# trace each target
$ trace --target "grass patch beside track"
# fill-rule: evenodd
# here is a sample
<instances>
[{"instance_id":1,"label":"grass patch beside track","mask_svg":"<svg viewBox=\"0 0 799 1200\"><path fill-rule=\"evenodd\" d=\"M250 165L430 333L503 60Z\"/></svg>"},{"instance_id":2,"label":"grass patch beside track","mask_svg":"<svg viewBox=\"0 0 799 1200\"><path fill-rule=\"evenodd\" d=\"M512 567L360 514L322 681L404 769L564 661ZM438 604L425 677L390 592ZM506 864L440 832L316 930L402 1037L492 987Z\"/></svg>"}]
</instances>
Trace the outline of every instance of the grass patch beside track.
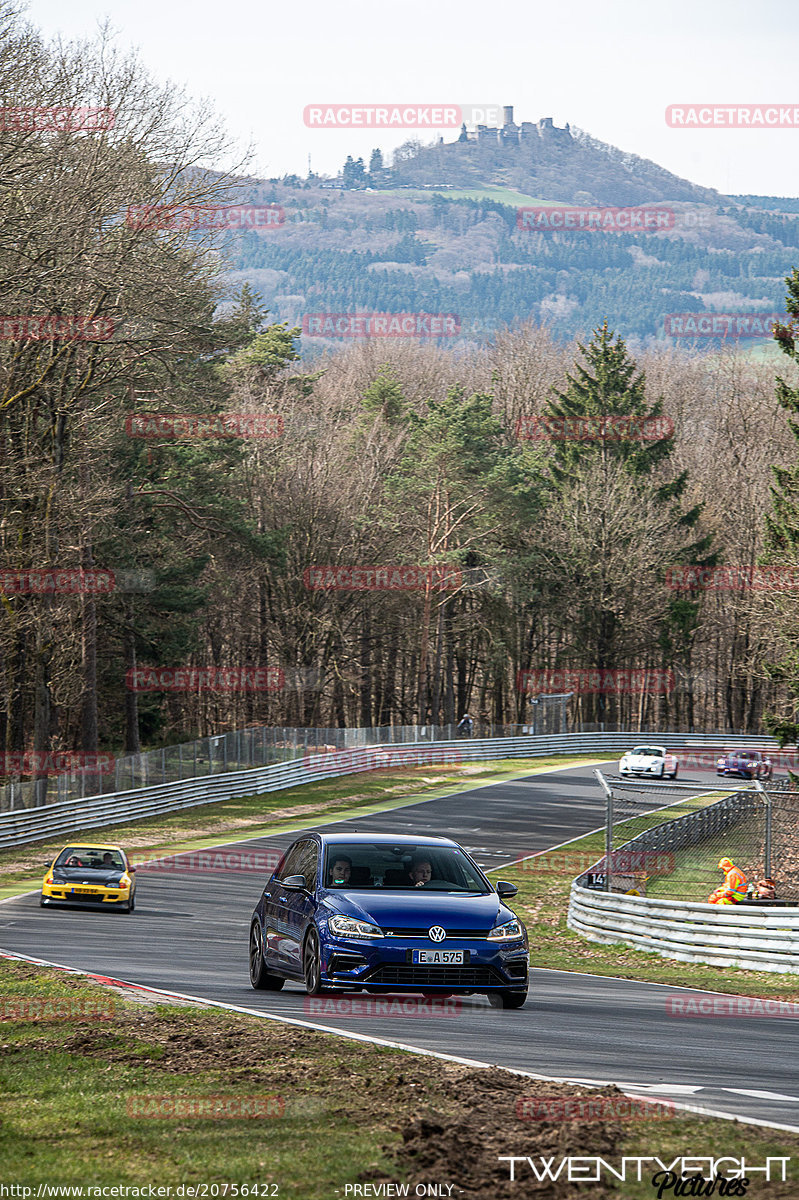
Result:
<instances>
[{"instance_id":1,"label":"grass patch beside track","mask_svg":"<svg viewBox=\"0 0 799 1200\"><path fill-rule=\"evenodd\" d=\"M490 876L514 882L520 891L510 904L528 927L531 966L557 970L582 972L677 986L686 986L733 994L791 1000L799 1000L799 976L730 967L719 967L667 959L626 944L604 945L587 940L568 928L566 922L571 885L575 877L604 855L604 831L577 839L556 850L525 860L514 866L491 870ZM665 811L660 819L672 819Z\"/></svg>"},{"instance_id":2,"label":"grass patch beside track","mask_svg":"<svg viewBox=\"0 0 799 1200\"><path fill-rule=\"evenodd\" d=\"M136 1002L82 978L15 961L0 961L2 1012L0 1070L0 1152L4 1181L28 1185L171 1186L173 1199L180 1184L215 1184L262 1185L258 1194L305 1200L343 1199L347 1184L410 1184L445 1184L467 1200L503 1200L531 1194L531 1181L510 1183L501 1155L562 1156L600 1156L618 1168L622 1156L733 1156L761 1165L767 1156L799 1156L799 1136L662 1110L657 1119L629 1118L629 1106L615 1087L592 1089L523 1078L495 1068L472 1068L219 1010ZM109 1019L24 1018L18 1005L42 1000L114 1003ZM652 1198L654 1189L647 1178L616 1187L595 1183L589 1188L592 1200ZM214 1096L219 1111L230 1112L269 1095L273 1116L254 1118L193 1115ZM587 1194L583 1186L562 1180L532 1190L555 1200L574 1200ZM796 1196L796 1182L761 1185L752 1193L781 1199ZM512 1024L520 1014L485 1008L487 1046L491 1027ZM604 1103L602 1119L560 1108L565 1102L592 1107ZM530 1119L530 1100L545 1102L549 1120ZM413 1041L414 1020L404 1037Z\"/></svg>"},{"instance_id":3,"label":"grass patch beside track","mask_svg":"<svg viewBox=\"0 0 799 1200\"><path fill-rule=\"evenodd\" d=\"M762 842L762 817L758 814L723 832L723 841L715 842L709 838L705 843L674 851L674 868L666 875L653 877L647 883L647 895L657 898L686 900L694 902L704 902L711 891L723 881L723 874L717 865L721 857L725 856L744 869L750 883L762 873L762 868L753 870L749 864ZM708 885L708 880L714 880L714 885Z\"/></svg>"},{"instance_id":4,"label":"grass patch beside track","mask_svg":"<svg viewBox=\"0 0 799 1200\"><path fill-rule=\"evenodd\" d=\"M443 766L427 765L359 773L274 792L257 794L178 811L174 814L59 835L56 839L0 850L0 900L40 885L45 865L65 844L83 841L119 843L129 850L158 856L228 844L232 841L265 836L313 825L326 816L339 820L349 816L365 815L449 795L458 791L562 768L616 760L619 753L584 756L555 755L547 758L503 759Z\"/></svg>"}]
</instances>

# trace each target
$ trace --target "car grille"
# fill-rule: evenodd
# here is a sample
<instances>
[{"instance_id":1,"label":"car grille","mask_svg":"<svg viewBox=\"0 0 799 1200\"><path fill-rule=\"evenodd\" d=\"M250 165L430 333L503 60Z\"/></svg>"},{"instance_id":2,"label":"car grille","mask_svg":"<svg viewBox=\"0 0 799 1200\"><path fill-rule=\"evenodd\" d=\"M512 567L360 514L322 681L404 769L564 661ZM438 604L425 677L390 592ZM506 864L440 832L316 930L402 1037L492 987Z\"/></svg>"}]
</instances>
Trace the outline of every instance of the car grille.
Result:
<instances>
[{"instance_id":1,"label":"car grille","mask_svg":"<svg viewBox=\"0 0 799 1200\"><path fill-rule=\"evenodd\" d=\"M485 966L462 967L390 964L378 967L368 978L368 982L373 983L414 986L445 986L463 988L477 988L483 986L496 986L503 982L493 968Z\"/></svg>"},{"instance_id":2,"label":"car grille","mask_svg":"<svg viewBox=\"0 0 799 1200\"><path fill-rule=\"evenodd\" d=\"M386 936L404 937L429 939L430 924L422 928L416 927L395 927L383 930ZM446 940L463 939L480 939L485 940L489 931L484 928L479 930L465 929L446 929Z\"/></svg>"}]
</instances>

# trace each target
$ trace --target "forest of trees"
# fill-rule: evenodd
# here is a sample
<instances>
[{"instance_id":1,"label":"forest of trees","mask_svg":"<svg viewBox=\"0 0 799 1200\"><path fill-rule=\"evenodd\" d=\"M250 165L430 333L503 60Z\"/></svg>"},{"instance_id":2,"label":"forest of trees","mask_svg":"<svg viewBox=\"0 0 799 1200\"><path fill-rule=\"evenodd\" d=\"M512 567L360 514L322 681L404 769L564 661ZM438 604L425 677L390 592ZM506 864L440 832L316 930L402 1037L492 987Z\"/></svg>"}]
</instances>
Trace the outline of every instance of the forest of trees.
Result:
<instances>
[{"instance_id":1,"label":"forest of trees","mask_svg":"<svg viewBox=\"0 0 799 1200\"><path fill-rule=\"evenodd\" d=\"M274 185L260 193L284 206L288 221L277 237L248 233L229 247L231 265L279 317L300 325L303 312L366 310L454 312L459 316L463 338L479 340L527 319L547 324L557 339L585 336L605 319L641 346L665 340L667 313L722 311L784 312L784 280L799 251L799 217L751 211L725 203L702 207L673 205L675 228L662 234L520 231L515 206L490 199L455 198L435 193L423 198L400 193L329 192L315 186L296 188Z\"/></svg>"},{"instance_id":2,"label":"forest of trees","mask_svg":"<svg viewBox=\"0 0 799 1200\"><path fill-rule=\"evenodd\" d=\"M752 730L796 719L795 589L673 586L680 568L768 564L799 570L796 416L799 409L799 357L789 330L782 331L780 372L728 345L705 357L662 346L632 355L608 287L606 318L583 344L556 340L547 327L521 320L478 348L376 338L301 360L298 329L271 320L252 288L231 288L225 273L248 242L182 228L130 223L128 207L168 203L183 210L235 203L234 181L198 167L218 157L226 142L210 116L149 81L138 64L101 46L50 48L12 15L1 32L0 79L6 108L99 106L117 114L112 129L86 132L3 129L0 277L4 297L0 349L0 738L4 750L134 751L254 724L326 726L453 722L468 708L495 722L524 722L532 711L521 673L550 670L671 672L673 687L575 696L571 720L643 727ZM264 686L192 690L192 685L137 686L154 669L193 668L259 673ZM32 573L85 572L76 591L25 586ZM181 436L166 436L160 414L220 415ZM222 414L237 414L237 432L203 437ZM385 279L373 275L375 308L392 309ZM84 582L101 568L117 582L95 594ZM328 262L318 253L307 265L309 281L323 279ZM529 436L532 428L583 430L581 437ZM507 304L525 289L521 271L507 277ZM799 276L793 272L788 309L799 320ZM416 572L400 587L384 583L398 567ZM410 262L416 252L411 230L397 230ZM384 568L379 587L376 574L347 575L348 568ZM51 322L33 336L22 318ZM248 436L245 417L271 436ZM436 311L432 295L415 307Z\"/></svg>"}]
</instances>

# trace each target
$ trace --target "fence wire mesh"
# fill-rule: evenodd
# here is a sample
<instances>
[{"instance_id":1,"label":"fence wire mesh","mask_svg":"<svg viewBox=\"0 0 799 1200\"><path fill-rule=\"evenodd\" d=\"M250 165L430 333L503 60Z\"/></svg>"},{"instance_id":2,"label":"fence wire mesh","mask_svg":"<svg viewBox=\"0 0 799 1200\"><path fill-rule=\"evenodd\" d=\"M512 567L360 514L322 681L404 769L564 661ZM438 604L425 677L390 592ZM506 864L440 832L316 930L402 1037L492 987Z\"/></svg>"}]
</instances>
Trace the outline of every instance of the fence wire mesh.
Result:
<instances>
[{"instance_id":1,"label":"fence wire mesh","mask_svg":"<svg viewBox=\"0 0 799 1200\"><path fill-rule=\"evenodd\" d=\"M765 786L742 782L739 787L669 783L644 783L601 776L607 795L606 854L582 879L589 887L665 899L703 902L724 882L724 873L718 866L720 859L728 857L752 885L767 877L774 879L777 899L799 903L799 792L792 790L787 780Z\"/></svg>"},{"instance_id":2,"label":"fence wire mesh","mask_svg":"<svg viewBox=\"0 0 799 1200\"><path fill-rule=\"evenodd\" d=\"M111 767L102 774L85 768L30 780L18 779L0 786L0 812L28 809L59 802L81 800L85 798L292 761L316 753L417 742L449 741L460 737L493 738L566 733L566 696L543 696L534 708L534 719L527 725L490 723L478 715L469 734L455 725L433 725L337 728L252 727L123 757L106 756Z\"/></svg>"}]
</instances>

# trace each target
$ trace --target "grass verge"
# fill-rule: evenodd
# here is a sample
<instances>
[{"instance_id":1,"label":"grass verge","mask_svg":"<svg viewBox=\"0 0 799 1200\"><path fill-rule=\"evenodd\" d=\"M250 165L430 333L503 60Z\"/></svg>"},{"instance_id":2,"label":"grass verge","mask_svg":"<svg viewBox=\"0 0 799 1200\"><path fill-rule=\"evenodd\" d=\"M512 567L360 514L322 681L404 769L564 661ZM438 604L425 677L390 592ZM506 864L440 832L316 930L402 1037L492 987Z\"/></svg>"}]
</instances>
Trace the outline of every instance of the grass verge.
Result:
<instances>
[{"instance_id":1,"label":"grass verge","mask_svg":"<svg viewBox=\"0 0 799 1200\"><path fill-rule=\"evenodd\" d=\"M311 1200L381 1194L380 1184L444 1185L466 1200L499 1200L533 1193L556 1200L575 1200L585 1189L564 1179L542 1186L509 1182L503 1155L600 1156L617 1167L622 1156L656 1156L667 1162L681 1155L742 1158L761 1165L767 1156L799 1156L799 1136L659 1109L629 1106L616 1088L589 1089L522 1078L495 1068L471 1068L218 1010L135 1002L85 980L20 962L0 961L1 1046L0 1063L0 1155L5 1183L39 1185L171 1187L173 1198L181 1184L219 1185L205 1196L223 1196L222 1185L261 1185L257 1194ZM651 1199L655 1191L646 1175L641 1183L591 1184L591 1198ZM756 1194L787 1200L796 1195L796 1180L757 1186ZM486 1032L518 1021L519 1014L485 1008ZM105 1012L104 1020L54 1014L94 1003ZM260 1101L269 1116L248 1117ZM408 1021L407 1040L413 1041L414 1021Z\"/></svg>"}]
</instances>

